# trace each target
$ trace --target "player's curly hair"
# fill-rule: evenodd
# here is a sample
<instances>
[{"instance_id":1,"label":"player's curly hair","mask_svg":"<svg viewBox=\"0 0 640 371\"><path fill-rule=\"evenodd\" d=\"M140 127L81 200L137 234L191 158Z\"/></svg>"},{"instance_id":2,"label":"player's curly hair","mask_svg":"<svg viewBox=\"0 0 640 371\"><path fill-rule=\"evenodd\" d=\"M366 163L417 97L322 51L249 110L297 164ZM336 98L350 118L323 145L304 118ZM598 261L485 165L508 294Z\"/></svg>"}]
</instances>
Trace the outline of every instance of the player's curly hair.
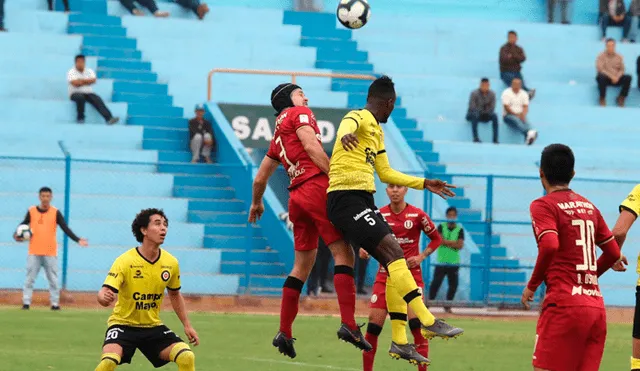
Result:
<instances>
[{"instance_id":1,"label":"player's curly hair","mask_svg":"<svg viewBox=\"0 0 640 371\"><path fill-rule=\"evenodd\" d=\"M563 144L551 144L544 148L541 156L540 167L545 177L550 185L568 185L574 175L575 158L571 148Z\"/></svg>"},{"instance_id":2,"label":"player's curly hair","mask_svg":"<svg viewBox=\"0 0 640 371\"><path fill-rule=\"evenodd\" d=\"M389 76L384 75L373 81L368 90L368 98L375 98L383 100L393 99L395 96L395 90L394 83Z\"/></svg>"},{"instance_id":3,"label":"player's curly hair","mask_svg":"<svg viewBox=\"0 0 640 371\"><path fill-rule=\"evenodd\" d=\"M149 225L151 216L155 215L159 215L165 219L167 224L169 223L168 219L162 209L148 208L140 211L136 216L131 226L133 234L138 242L142 244L144 236L142 233L141 228L147 228Z\"/></svg>"}]
</instances>

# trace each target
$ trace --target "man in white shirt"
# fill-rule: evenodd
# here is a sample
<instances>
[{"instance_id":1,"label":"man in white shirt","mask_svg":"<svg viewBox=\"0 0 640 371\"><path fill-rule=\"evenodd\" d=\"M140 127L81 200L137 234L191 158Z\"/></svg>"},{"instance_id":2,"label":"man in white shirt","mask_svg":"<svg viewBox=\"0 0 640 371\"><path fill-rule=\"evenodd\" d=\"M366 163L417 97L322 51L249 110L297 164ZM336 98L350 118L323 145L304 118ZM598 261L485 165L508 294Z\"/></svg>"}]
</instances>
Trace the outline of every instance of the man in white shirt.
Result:
<instances>
[{"instance_id":1,"label":"man in white shirt","mask_svg":"<svg viewBox=\"0 0 640 371\"><path fill-rule=\"evenodd\" d=\"M70 70L67 75L69 94L72 101L76 102L77 108L77 123L84 123L85 119L85 102L89 102L103 117L109 125L115 124L119 121L119 117L114 117L99 96L93 93L92 85L96 82L96 75L94 71L85 67L85 55L77 55L75 58L75 67Z\"/></svg>"},{"instance_id":2,"label":"man in white shirt","mask_svg":"<svg viewBox=\"0 0 640 371\"><path fill-rule=\"evenodd\" d=\"M501 96L503 107L503 119L505 123L523 134L525 138L525 143L529 145L533 144L537 137L537 131L533 130L527 120L529 101L529 95L522 88L522 81L518 78L514 78L512 81L511 87L506 89Z\"/></svg>"}]
</instances>

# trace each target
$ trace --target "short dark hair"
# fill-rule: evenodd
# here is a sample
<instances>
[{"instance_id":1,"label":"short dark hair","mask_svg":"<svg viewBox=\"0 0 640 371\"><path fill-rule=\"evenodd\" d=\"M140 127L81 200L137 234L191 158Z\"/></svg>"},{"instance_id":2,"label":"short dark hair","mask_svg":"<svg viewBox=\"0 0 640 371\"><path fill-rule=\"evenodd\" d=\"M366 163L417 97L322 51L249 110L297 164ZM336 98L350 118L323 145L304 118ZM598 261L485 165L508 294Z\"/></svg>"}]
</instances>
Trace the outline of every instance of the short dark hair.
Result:
<instances>
[{"instance_id":1,"label":"short dark hair","mask_svg":"<svg viewBox=\"0 0 640 371\"><path fill-rule=\"evenodd\" d=\"M551 144L544 148L541 155L540 167L545 177L550 185L562 185L569 184L573 176L575 160L574 155L570 147L563 144Z\"/></svg>"},{"instance_id":2,"label":"short dark hair","mask_svg":"<svg viewBox=\"0 0 640 371\"><path fill-rule=\"evenodd\" d=\"M517 35L516 31L512 30L511 29L508 33L508 35L514 34L512 35L516 36L517 36Z\"/></svg>"},{"instance_id":3,"label":"short dark hair","mask_svg":"<svg viewBox=\"0 0 640 371\"><path fill-rule=\"evenodd\" d=\"M453 206L451 206L446 209L445 215L449 213L450 212L455 212L457 215L457 208Z\"/></svg>"},{"instance_id":4,"label":"short dark hair","mask_svg":"<svg viewBox=\"0 0 640 371\"><path fill-rule=\"evenodd\" d=\"M368 90L368 98L376 98L386 100L391 99L395 97L395 90L394 83L389 76L384 75L373 81Z\"/></svg>"},{"instance_id":5,"label":"short dark hair","mask_svg":"<svg viewBox=\"0 0 640 371\"><path fill-rule=\"evenodd\" d=\"M75 56L75 61L77 61L79 59L85 60L85 56L83 54L79 54Z\"/></svg>"},{"instance_id":6,"label":"short dark hair","mask_svg":"<svg viewBox=\"0 0 640 371\"><path fill-rule=\"evenodd\" d=\"M488 83L489 81L489 79L485 77L484 76L481 80L481 83Z\"/></svg>"},{"instance_id":7,"label":"short dark hair","mask_svg":"<svg viewBox=\"0 0 640 371\"><path fill-rule=\"evenodd\" d=\"M611 38L607 38L605 43L613 42L614 44L616 43L615 39Z\"/></svg>"},{"instance_id":8,"label":"short dark hair","mask_svg":"<svg viewBox=\"0 0 640 371\"><path fill-rule=\"evenodd\" d=\"M148 208L140 211L136 216L131 226L133 234L138 242L142 244L144 236L141 231L141 228L147 228L149 225L151 216L155 215L159 215L165 219L168 226L168 219L162 209Z\"/></svg>"},{"instance_id":9,"label":"short dark hair","mask_svg":"<svg viewBox=\"0 0 640 371\"><path fill-rule=\"evenodd\" d=\"M52 193L52 189L50 187L44 186L39 189L39 194L44 193Z\"/></svg>"}]
</instances>

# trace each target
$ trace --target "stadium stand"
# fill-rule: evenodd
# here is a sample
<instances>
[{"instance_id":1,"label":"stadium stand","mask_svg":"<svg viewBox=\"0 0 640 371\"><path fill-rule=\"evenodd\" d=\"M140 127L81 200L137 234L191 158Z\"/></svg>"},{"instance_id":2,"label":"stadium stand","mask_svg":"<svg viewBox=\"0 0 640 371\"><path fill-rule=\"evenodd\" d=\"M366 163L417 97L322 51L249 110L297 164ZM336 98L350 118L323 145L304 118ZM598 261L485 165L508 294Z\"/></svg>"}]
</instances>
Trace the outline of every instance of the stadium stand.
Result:
<instances>
[{"instance_id":1,"label":"stadium stand","mask_svg":"<svg viewBox=\"0 0 640 371\"><path fill-rule=\"evenodd\" d=\"M0 47L14 52L0 58L5 74L0 74L1 155L49 157L57 161L1 160L0 190L8 202L0 213L2 231L11 231L34 201L36 190L44 183L54 188L58 208L64 205L64 159L59 139L75 159L101 160L100 164L73 161L69 225L79 234L88 237L91 247L85 251L71 244L69 288L90 291L99 286L112 258L132 243L128 223L138 209L152 205L164 207L173 220L166 246L182 260L185 289L200 293L231 294L244 291L247 258L253 294L278 294L291 259L290 234L276 217L283 209L277 195L268 193L268 211L260 227L246 228L251 175L247 168L252 162L214 102L261 104L281 78L276 76L215 75L214 96L208 107L219 144L216 165L189 165L186 115L205 98L205 78L210 69L217 67L391 74L396 82L400 100L387 131L399 133L402 153L417 156L424 169L464 186L448 204L458 206L463 224L471 234L463 263L483 265L486 194L485 179L463 175L536 176L539 153L545 144L561 142L574 146L579 178L636 180L634 116L640 101L637 89L633 88L625 109L613 108L614 94L608 94L610 108L597 107L594 60L604 47L598 40L596 6L585 0L574 0L573 4L573 26L538 24L546 19L544 3L521 0L458 1L455 5L440 0L412 0L401 8L391 0L377 0L370 23L356 33L337 26L333 13L292 13L286 1L219 0L203 22L174 3L159 2L160 9L172 12L169 19L129 16L117 0L72 2L72 10L82 10L70 15L37 11L47 6L36 0L19 0L20 6L5 4L6 23L10 33L0 35ZM503 88L498 69L498 51L510 29L517 30L528 57L523 69L529 85L539 90L531 106L530 121L541 133L534 147L522 146L522 138L500 124L500 146L471 143L470 125L464 120L468 96L483 76L489 77L498 97ZM491 269L489 292L492 305L517 302L536 252L528 220L528 203L543 192L537 179L495 179L492 220L511 224L494 223L491 239L491 264L509 267ZM126 125L105 127L97 113L88 107L87 125L74 125L74 104L67 99L64 77L78 51L84 53L101 80L95 88L116 116L126 117ZM314 107L354 108L363 106L367 83L335 79L299 78ZM577 181L573 188L595 201L611 225L616 220L617 206L633 185L629 183ZM0 266L0 287L22 287L25 251L3 233L0 243L10 246L9 265ZM606 302L615 305L632 305L632 270L624 274L609 274L602 279ZM482 272L477 268L463 272L459 299L483 300ZM618 45L630 72L639 51L635 45ZM439 219L448 203L438 202L432 212ZM480 125L482 140L491 137L489 125ZM330 12L335 4L327 0L323 7ZM113 161L137 161L145 165L117 163ZM639 238L633 230L628 246ZM281 194L282 182L271 190ZM30 129L18 123L30 120ZM375 198L384 203L381 191ZM399 169L407 164L392 162Z\"/></svg>"}]
</instances>

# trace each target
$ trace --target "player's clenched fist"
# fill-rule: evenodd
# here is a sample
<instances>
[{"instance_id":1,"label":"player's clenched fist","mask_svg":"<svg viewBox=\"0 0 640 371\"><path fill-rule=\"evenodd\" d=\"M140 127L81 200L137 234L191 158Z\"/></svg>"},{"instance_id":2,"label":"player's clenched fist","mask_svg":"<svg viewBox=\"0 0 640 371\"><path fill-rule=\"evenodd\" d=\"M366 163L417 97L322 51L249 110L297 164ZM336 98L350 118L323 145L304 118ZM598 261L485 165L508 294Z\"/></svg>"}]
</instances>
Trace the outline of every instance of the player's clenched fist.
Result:
<instances>
[{"instance_id":1,"label":"player's clenched fist","mask_svg":"<svg viewBox=\"0 0 640 371\"><path fill-rule=\"evenodd\" d=\"M99 291L98 296L98 300L99 304L105 307L106 307L112 304L117 298L117 294L112 291L108 288L104 287Z\"/></svg>"}]
</instances>

